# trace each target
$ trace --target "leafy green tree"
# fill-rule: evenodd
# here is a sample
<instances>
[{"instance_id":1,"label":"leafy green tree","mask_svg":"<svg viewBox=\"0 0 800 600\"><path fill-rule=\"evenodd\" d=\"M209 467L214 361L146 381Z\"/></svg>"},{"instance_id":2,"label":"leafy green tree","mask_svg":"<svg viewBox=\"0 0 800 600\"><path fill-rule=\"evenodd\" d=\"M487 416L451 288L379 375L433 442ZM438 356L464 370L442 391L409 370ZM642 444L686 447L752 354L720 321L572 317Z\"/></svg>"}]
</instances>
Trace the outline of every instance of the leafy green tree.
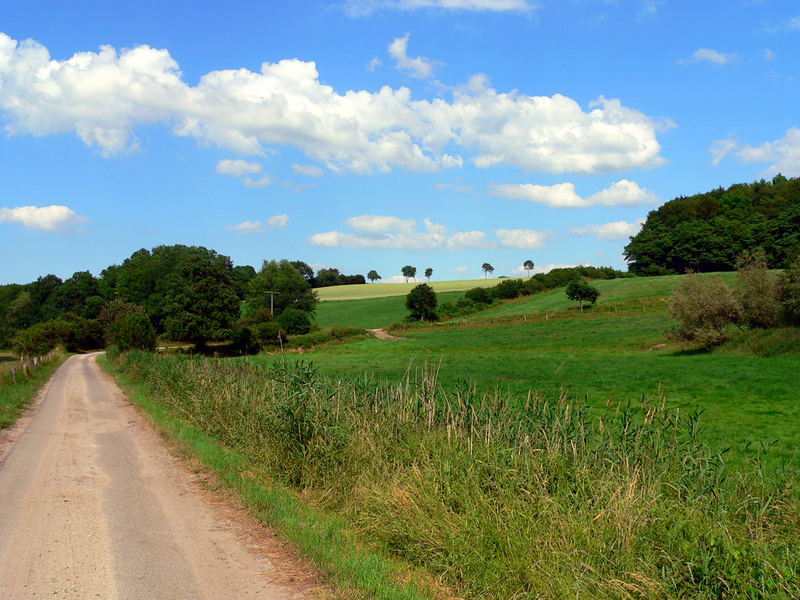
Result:
<instances>
[{"instance_id":1,"label":"leafy green tree","mask_svg":"<svg viewBox=\"0 0 800 600\"><path fill-rule=\"evenodd\" d=\"M367 277L370 281L374 283L376 280L380 280L381 276L377 273L377 271L373 269L368 272Z\"/></svg>"},{"instance_id":2,"label":"leafy green tree","mask_svg":"<svg viewBox=\"0 0 800 600\"><path fill-rule=\"evenodd\" d=\"M229 335L232 327L239 317L239 299L236 292L232 263L228 257L204 248L196 248L193 252L184 254L180 257L180 261L165 283L166 291L163 304L167 314L165 321L166 333L172 340L189 341L199 346L204 345L208 340L221 339Z\"/></svg>"},{"instance_id":3,"label":"leafy green tree","mask_svg":"<svg viewBox=\"0 0 800 600\"><path fill-rule=\"evenodd\" d=\"M287 259L279 262L265 260L260 270L251 282L247 297L248 309L252 315L257 308L264 307L269 308L271 304L270 295L266 292L278 292L271 301L276 316L289 307L308 312L313 314L318 302L318 298L311 285L295 267Z\"/></svg>"},{"instance_id":4,"label":"leafy green tree","mask_svg":"<svg viewBox=\"0 0 800 600\"><path fill-rule=\"evenodd\" d=\"M123 316L113 323L108 339L109 343L114 344L122 351L137 349L152 351L156 348L156 333L149 319L141 314L131 313Z\"/></svg>"},{"instance_id":5,"label":"leafy green tree","mask_svg":"<svg viewBox=\"0 0 800 600\"><path fill-rule=\"evenodd\" d=\"M437 298L433 288L426 284L419 284L410 291L406 298L406 307L410 310L409 320L433 321L437 319L436 311L437 303Z\"/></svg>"},{"instance_id":6,"label":"leafy green tree","mask_svg":"<svg viewBox=\"0 0 800 600\"><path fill-rule=\"evenodd\" d=\"M494 268L490 263L486 262L484 263L483 263L481 268L484 273L485 279L489 274L494 272Z\"/></svg>"},{"instance_id":7,"label":"leafy green tree","mask_svg":"<svg viewBox=\"0 0 800 600\"><path fill-rule=\"evenodd\" d=\"M581 311L582 310L584 302L588 302L590 305L595 303L599 295L599 291L584 280L580 279L577 279L570 282L566 288L566 295L568 299L579 302Z\"/></svg>"},{"instance_id":8,"label":"leafy green tree","mask_svg":"<svg viewBox=\"0 0 800 600\"><path fill-rule=\"evenodd\" d=\"M42 355L60 346L66 349L75 349L73 342L77 332L77 325L62 319L38 323L17 333L14 345L15 350L21 355L32 357Z\"/></svg>"},{"instance_id":9,"label":"leafy green tree","mask_svg":"<svg viewBox=\"0 0 800 600\"><path fill-rule=\"evenodd\" d=\"M249 286L250 281L255 277L256 271L251 265L241 265L233 267L233 277L235 285L236 293L240 300L243 300L246 296Z\"/></svg>"},{"instance_id":10,"label":"leafy green tree","mask_svg":"<svg viewBox=\"0 0 800 600\"><path fill-rule=\"evenodd\" d=\"M320 269L317 273L315 279L317 287L327 287L339 285L341 284L340 276L342 276L337 268L327 268L325 269Z\"/></svg>"},{"instance_id":11,"label":"leafy green tree","mask_svg":"<svg viewBox=\"0 0 800 600\"><path fill-rule=\"evenodd\" d=\"M465 292L465 299L476 304L491 304L492 300L490 293L486 288L476 287L470 289Z\"/></svg>"},{"instance_id":12,"label":"leafy green tree","mask_svg":"<svg viewBox=\"0 0 800 600\"><path fill-rule=\"evenodd\" d=\"M311 266L304 262L299 260L294 261L290 261L290 264L295 267L312 286L313 288L315 285L314 271Z\"/></svg>"},{"instance_id":13,"label":"leafy green tree","mask_svg":"<svg viewBox=\"0 0 800 600\"><path fill-rule=\"evenodd\" d=\"M529 276L531 272L534 268L534 263L532 260L528 259L529 260L525 260L523 264L523 268L527 271Z\"/></svg>"},{"instance_id":14,"label":"leafy green tree","mask_svg":"<svg viewBox=\"0 0 800 600\"><path fill-rule=\"evenodd\" d=\"M425 269L425 276L428 281L430 281L430 277L431 277L433 273L433 269L429 267Z\"/></svg>"},{"instance_id":15,"label":"leafy green tree","mask_svg":"<svg viewBox=\"0 0 800 600\"><path fill-rule=\"evenodd\" d=\"M415 278L416 272L416 267L408 265L403 266L401 271L407 282L409 278Z\"/></svg>"},{"instance_id":16,"label":"leafy green tree","mask_svg":"<svg viewBox=\"0 0 800 600\"><path fill-rule=\"evenodd\" d=\"M778 280L768 269L767 258L764 249L759 249L752 251L746 250L742 252L737 260L737 286L734 295L740 306L742 320L752 328L770 328L776 326L782 313L778 291Z\"/></svg>"},{"instance_id":17,"label":"leafy green tree","mask_svg":"<svg viewBox=\"0 0 800 600\"><path fill-rule=\"evenodd\" d=\"M676 339L698 342L703 348L722 343L727 339L726 329L729 325L737 323L740 318L740 308L730 289L719 276L706 276L690 273L683 277L678 285L673 291L668 307L669 311L678 323L677 327L668 333Z\"/></svg>"}]
</instances>

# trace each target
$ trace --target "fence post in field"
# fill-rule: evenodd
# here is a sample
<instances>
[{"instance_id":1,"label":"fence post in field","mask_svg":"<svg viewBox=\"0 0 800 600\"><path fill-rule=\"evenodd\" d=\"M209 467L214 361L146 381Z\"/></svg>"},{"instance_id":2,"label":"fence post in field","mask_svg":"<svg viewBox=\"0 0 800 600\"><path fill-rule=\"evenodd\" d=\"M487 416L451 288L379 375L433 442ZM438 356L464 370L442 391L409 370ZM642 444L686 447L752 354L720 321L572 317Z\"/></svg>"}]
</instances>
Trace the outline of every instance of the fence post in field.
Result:
<instances>
[{"instance_id":1,"label":"fence post in field","mask_svg":"<svg viewBox=\"0 0 800 600\"><path fill-rule=\"evenodd\" d=\"M17 375L17 367L15 366L13 366L11 370L12 371L12 375L13 383L16 383Z\"/></svg>"}]
</instances>

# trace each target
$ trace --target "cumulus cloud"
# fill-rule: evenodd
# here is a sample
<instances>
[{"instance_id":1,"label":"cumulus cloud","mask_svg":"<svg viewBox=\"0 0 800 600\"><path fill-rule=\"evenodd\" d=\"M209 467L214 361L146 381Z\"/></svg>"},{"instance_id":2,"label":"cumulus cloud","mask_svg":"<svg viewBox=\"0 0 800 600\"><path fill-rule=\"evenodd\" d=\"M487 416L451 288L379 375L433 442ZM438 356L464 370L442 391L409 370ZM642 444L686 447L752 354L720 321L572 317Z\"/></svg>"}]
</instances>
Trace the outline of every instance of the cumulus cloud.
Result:
<instances>
[{"instance_id":1,"label":"cumulus cloud","mask_svg":"<svg viewBox=\"0 0 800 600\"><path fill-rule=\"evenodd\" d=\"M344 6L345 10L350 16L357 17L366 16L374 12L382 10L411 11L425 9L439 9L451 11L496 12L509 12L526 13L536 9L536 4L527 0L346 0Z\"/></svg>"},{"instance_id":2,"label":"cumulus cloud","mask_svg":"<svg viewBox=\"0 0 800 600\"><path fill-rule=\"evenodd\" d=\"M793 177L800 176L800 128L795 127L787 130L782 138L772 141L765 142L757 146L743 144L733 137L715 141L709 149L715 166L729 154L733 154L743 162L748 163L771 163L767 169L767 173L774 174L780 173Z\"/></svg>"},{"instance_id":3,"label":"cumulus cloud","mask_svg":"<svg viewBox=\"0 0 800 600\"><path fill-rule=\"evenodd\" d=\"M735 60L738 56L734 53L727 54L719 52L715 50L706 48L698 48L689 58L679 59L679 64L689 64L703 62L707 62L717 66L721 66L729 63Z\"/></svg>"},{"instance_id":4,"label":"cumulus cloud","mask_svg":"<svg viewBox=\"0 0 800 600\"><path fill-rule=\"evenodd\" d=\"M581 236L594 236L603 240L616 240L625 239L637 233L641 227L642 221L632 223L624 221L617 221L599 225L588 225L580 227L571 227L572 235Z\"/></svg>"},{"instance_id":5,"label":"cumulus cloud","mask_svg":"<svg viewBox=\"0 0 800 600\"><path fill-rule=\"evenodd\" d=\"M574 183L564 183L547 186L532 184L493 184L490 188L490 192L494 195L507 198L525 200L558 208L588 207L595 206L630 206L657 202L657 196L629 180L623 179L613 184L609 187L585 198L580 196L576 193Z\"/></svg>"},{"instance_id":6,"label":"cumulus cloud","mask_svg":"<svg viewBox=\"0 0 800 600\"><path fill-rule=\"evenodd\" d=\"M99 52L80 52L66 60L52 60L46 47L34 41L19 42L0 33L0 107L8 134L51 135L72 132L108 157L136 147L135 129L142 124L165 123L176 133L244 155L264 155L272 146L291 145L331 170L358 173L388 172L394 169L434 172L463 165L465 154L476 166L514 165L531 171L597 173L659 166L664 163L656 133L660 124L637 110L623 106L619 100L600 98L585 110L568 96L528 96L515 91L503 93L491 88L485 77L476 77L453 93L452 99L414 100L408 88L393 89L385 85L376 93L353 89L342 94L321 83L315 63L294 59L262 64L259 73L242 68L208 72L195 87L185 83L178 65L167 51L144 46L119 51L104 45Z\"/></svg>"},{"instance_id":7,"label":"cumulus cloud","mask_svg":"<svg viewBox=\"0 0 800 600\"><path fill-rule=\"evenodd\" d=\"M409 38L409 33L403 37L397 38L389 45L388 50L389 54L396 60L397 68L404 71L413 77L423 79L430 77L433 72L433 62L429 59L419 56L415 58L409 57L407 53Z\"/></svg>"},{"instance_id":8,"label":"cumulus cloud","mask_svg":"<svg viewBox=\"0 0 800 600\"><path fill-rule=\"evenodd\" d=\"M233 160L229 159L223 159L218 162L216 166L216 172L220 174L230 175L240 177L245 175L256 174L262 171L262 164L248 162L240 159Z\"/></svg>"},{"instance_id":9,"label":"cumulus cloud","mask_svg":"<svg viewBox=\"0 0 800 600\"><path fill-rule=\"evenodd\" d=\"M495 245L488 241L485 233L480 231L472 231L468 232L461 232L455 233L449 237L446 244L448 249L455 250L466 248L485 248Z\"/></svg>"},{"instance_id":10,"label":"cumulus cloud","mask_svg":"<svg viewBox=\"0 0 800 600\"><path fill-rule=\"evenodd\" d=\"M501 246L524 249L537 249L545 247L546 241L552 233L548 231L539 231L528 229L499 229L494 232L498 238Z\"/></svg>"},{"instance_id":11,"label":"cumulus cloud","mask_svg":"<svg viewBox=\"0 0 800 600\"><path fill-rule=\"evenodd\" d=\"M0 207L0 223L19 223L28 229L48 231L80 231L82 224L88 222L88 218L79 215L67 206L61 205L39 206L24 206L12 208Z\"/></svg>"},{"instance_id":12,"label":"cumulus cloud","mask_svg":"<svg viewBox=\"0 0 800 600\"><path fill-rule=\"evenodd\" d=\"M462 275L469 275L470 271L469 267L465 266L458 266L456 269L457 273L461 274Z\"/></svg>"},{"instance_id":13,"label":"cumulus cloud","mask_svg":"<svg viewBox=\"0 0 800 600\"><path fill-rule=\"evenodd\" d=\"M244 235L248 235L266 232L269 229L282 228L288 226L289 217L285 214L272 216L267 220L266 225L261 223L261 221L245 221L237 225L229 226L225 226L226 230L235 232Z\"/></svg>"},{"instance_id":14,"label":"cumulus cloud","mask_svg":"<svg viewBox=\"0 0 800 600\"><path fill-rule=\"evenodd\" d=\"M313 245L331 247L372 248L423 250L443 247L447 241L446 227L433 222L429 219L424 219L424 230L420 231L416 221L389 216L362 215L348 219L347 223L354 233L334 231L313 234L308 241Z\"/></svg>"}]
</instances>

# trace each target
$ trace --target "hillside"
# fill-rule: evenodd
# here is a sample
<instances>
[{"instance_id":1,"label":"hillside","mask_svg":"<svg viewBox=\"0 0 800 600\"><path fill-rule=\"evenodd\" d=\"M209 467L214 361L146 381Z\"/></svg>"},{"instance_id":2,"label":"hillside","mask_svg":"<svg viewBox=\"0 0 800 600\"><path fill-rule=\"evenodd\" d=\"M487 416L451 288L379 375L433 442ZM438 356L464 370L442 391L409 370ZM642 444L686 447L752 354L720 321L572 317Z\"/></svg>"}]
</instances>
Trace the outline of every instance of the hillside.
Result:
<instances>
[{"instance_id":1,"label":"hillside","mask_svg":"<svg viewBox=\"0 0 800 600\"><path fill-rule=\"evenodd\" d=\"M648 275L680 274L689 269L702 272L734 270L737 256L744 250L753 250L760 247L766 251L770 268L784 268L800 247L800 179L778 175L768 182L763 180L749 184L739 184L688 197L675 198L649 214L641 230L623 250L631 272Z\"/></svg>"}]
</instances>

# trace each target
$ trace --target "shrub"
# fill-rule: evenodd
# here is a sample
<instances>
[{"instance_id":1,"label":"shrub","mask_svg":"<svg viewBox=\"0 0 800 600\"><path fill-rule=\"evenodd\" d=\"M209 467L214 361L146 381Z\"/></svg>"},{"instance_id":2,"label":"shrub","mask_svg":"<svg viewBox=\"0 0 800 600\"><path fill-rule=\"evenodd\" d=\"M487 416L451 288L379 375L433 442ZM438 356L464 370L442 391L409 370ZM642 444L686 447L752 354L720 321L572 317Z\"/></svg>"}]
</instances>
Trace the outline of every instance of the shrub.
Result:
<instances>
[{"instance_id":1,"label":"shrub","mask_svg":"<svg viewBox=\"0 0 800 600\"><path fill-rule=\"evenodd\" d=\"M789 265L780 277L780 299L782 307L784 320L791 325L800 326L800 253Z\"/></svg>"},{"instance_id":2,"label":"shrub","mask_svg":"<svg viewBox=\"0 0 800 600\"><path fill-rule=\"evenodd\" d=\"M280 344L282 340L286 340L286 333L276 321L265 321L265 322L255 324L252 328L255 340L261 347L266 346L276 346Z\"/></svg>"},{"instance_id":3,"label":"shrub","mask_svg":"<svg viewBox=\"0 0 800 600\"><path fill-rule=\"evenodd\" d=\"M437 298L433 288L426 284L419 284L410 291L406 298L406 306L410 311L409 320L435 320L438 318L436 314Z\"/></svg>"},{"instance_id":4,"label":"shrub","mask_svg":"<svg viewBox=\"0 0 800 600\"><path fill-rule=\"evenodd\" d=\"M741 308L741 320L752 328L770 328L776 326L780 318L781 308L778 295L778 283L775 277L768 270L767 258L764 249L760 249L753 251L744 250L739 256L736 263L737 271L737 288L734 295Z\"/></svg>"},{"instance_id":5,"label":"shrub","mask_svg":"<svg viewBox=\"0 0 800 600\"><path fill-rule=\"evenodd\" d=\"M309 313L305 311L293 308L286 308L277 318L277 322L283 330L290 334L307 334L311 329L312 323Z\"/></svg>"},{"instance_id":6,"label":"shrub","mask_svg":"<svg viewBox=\"0 0 800 600\"><path fill-rule=\"evenodd\" d=\"M261 344L259 339L250 326L241 325L233 330L232 340L234 348L242 354L257 354L261 348Z\"/></svg>"},{"instance_id":7,"label":"shrub","mask_svg":"<svg viewBox=\"0 0 800 600\"><path fill-rule=\"evenodd\" d=\"M59 346L69 349L74 349L74 340L78 333L77 325L61 319L39 323L17 333L14 345L15 350L21 355L32 356L44 354Z\"/></svg>"},{"instance_id":8,"label":"shrub","mask_svg":"<svg viewBox=\"0 0 800 600\"><path fill-rule=\"evenodd\" d=\"M476 287L466 291L463 298L475 304L490 304L492 300L490 293L486 288Z\"/></svg>"},{"instance_id":9,"label":"shrub","mask_svg":"<svg viewBox=\"0 0 800 600\"><path fill-rule=\"evenodd\" d=\"M151 322L147 317L139 314L128 314L117 321L112 327L110 332L109 341L119 347L120 352L135 349L153 351L156 346L156 334Z\"/></svg>"},{"instance_id":10,"label":"shrub","mask_svg":"<svg viewBox=\"0 0 800 600\"><path fill-rule=\"evenodd\" d=\"M690 273L685 276L674 290L669 305L669 311L678 322L678 327L670 332L671 336L681 340L695 341L707 348L715 344L723 343L727 338L725 330L728 326L740 320L740 309L730 289L719 276L706 276Z\"/></svg>"},{"instance_id":11,"label":"shrub","mask_svg":"<svg viewBox=\"0 0 800 600\"><path fill-rule=\"evenodd\" d=\"M513 299L523 294L524 284L520 279L505 279L492 288L491 293L494 298L501 299Z\"/></svg>"}]
</instances>

